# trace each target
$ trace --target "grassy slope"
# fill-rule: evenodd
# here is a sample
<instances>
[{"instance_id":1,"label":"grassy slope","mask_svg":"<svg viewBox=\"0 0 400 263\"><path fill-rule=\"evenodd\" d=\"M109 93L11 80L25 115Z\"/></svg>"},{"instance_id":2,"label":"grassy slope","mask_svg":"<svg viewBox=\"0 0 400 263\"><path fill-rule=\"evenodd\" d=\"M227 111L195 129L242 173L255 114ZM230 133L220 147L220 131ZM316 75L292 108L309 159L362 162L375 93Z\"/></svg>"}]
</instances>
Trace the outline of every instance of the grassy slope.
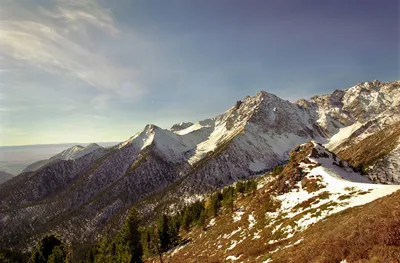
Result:
<instances>
[{"instance_id":1,"label":"grassy slope","mask_svg":"<svg viewBox=\"0 0 400 263\"><path fill-rule=\"evenodd\" d=\"M266 212L273 213L280 205L274 202L272 197L275 193L287 190L277 182L288 182L290 186L302 178L301 172L295 164L305 157L311 149L306 145L306 152L298 152L282 173L276 177L269 175L260 178L260 183L266 184L253 194L238 197L235 202L236 212L223 209L215 219L215 225L205 231L198 227L187 233L181 233L183 238L191 241L186 245L174 251L167 252L164 256L164 262L231 262L228 257L240 257L236 262L262 262L271 259L275 262L339 262L345 258L350 262L400 262L400 192L380 199L366 205L345 210L313 225L303 232L298 232L292 237L283 231L284 227L295 227L295 219L314 210L316 216L323 209L329 209L330 203L321 206L318 212L315 208L315 199L321 200L326 198L323 194L299 204L300 211L305 211L292 219L288 219L281 215L273 219L265 216ZM232 219L242 210L243 214L238 221ZM145 262L160 262L155 258L150 258ZM254 225L250 227L250 221L254 221ZM251 215L255 220L250 220ZM345 194L341 197L346 198Z\"/></svg>"},{"instance_id":2,"label":"grassy slope","mask_svg":"<svg viewBox=\"0 0 400 263\"><path fill-rule=\"evenodd\" d=\"M400 190L393 194L360 207L355 207L334 215L325 220L318 223L308 229L298 237L304 240L299 244L278 252L272 255L273 262L339 262L345 258L348 262L400 262Z\"/></svg>"},{"instance_id":3,"label":"grassy slope","mask_svg":"<svg viewBox=\"0 0 400 263\"><path fill-rule=\"evenodd\" d=\"M268 244L270 240L279 239L284 233L277 232L273 233L273 228L263 227L269 223L268 219L264 219L263 213L267 197L263 193L240 198L236 203L237 207L244 206L246 211L254 211L253 215L257 223L252 230L241 231L235 233L236 228L248 229L248 213L242 216L242 220L232 222L232 213L225 211L216 218L216 225L207 231L197 227L187 234L183 234L184 238L191 239L190 243L175 252L170 252L164 255L164 262L202 262L206 263L231 262L225 259L229 256L241 257L237 262L261 262L271 259L273 263L324 262L340 262L345 259L349 262L400 262L400 191L391 195L377 200L366 205L347 209L313 225L303 232L295 235L294 237L271 244ZM158 259L150 259L146 262L158 262ZM245 236L249 237L239 243L233 241L240 241ZM291 222L282 222L287 225ZM258 233L259 238L254 238ZM230 234L228 238L223 237ZM233 243L237 243L233 248Z\"/></svg>"},{"instance_id":4,"label":"grassy slope","mask_svg":"<svg viewBox=\"0 0 400 263\"><path fill-rule=\"evenodd\" d=\"M388 154L398 145L400 137L400 121L368 137L338 153L340 158L347 161L354 166L359 167L365 167L374 164L378 160L382 158Z\"/></svg>"}]
</instances>

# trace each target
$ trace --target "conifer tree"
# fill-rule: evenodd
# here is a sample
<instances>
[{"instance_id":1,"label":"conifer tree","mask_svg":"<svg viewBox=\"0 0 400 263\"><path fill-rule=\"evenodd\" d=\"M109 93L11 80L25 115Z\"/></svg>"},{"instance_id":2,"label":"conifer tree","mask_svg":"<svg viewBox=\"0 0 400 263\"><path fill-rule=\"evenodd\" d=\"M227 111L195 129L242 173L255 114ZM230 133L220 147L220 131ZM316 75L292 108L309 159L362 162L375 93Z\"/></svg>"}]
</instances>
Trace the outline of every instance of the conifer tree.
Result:
<instances>
[{"instance_id":1,"label":"conifer tree","mask_svg":"<svg viewBox=\"0 0 400 263\"><path fill-rule=\"evenodd\" d=\"M141 241L141 234L139 230L139 225L140 221L139 219L139 215L133 207L129 212L129 214L121 231L116 238L116 250L120 255L124 255L128 253L132 256L129 262L134 263L138 263L142 262L142 258L143 252Z\"/></svg>"},{"instance_id":2,"label":"conifer tree","mask_svg":"<svg viewBox=\"0 0 400 263\"><path fill-rule=\"evenodd\" d=\"M187 206L184 210L183 216L182 219L182 226L185 231L189 231L190 227L190 225L192 221L190 210Z\"/></svg>"},{"instance_id":3,"label":"conifer tree","mask_svg":"<svg viewBox=\"0 0 400 263\"><path fill-rule=\"evenodd\" d=\"M215 193L217 194L213 194L210 199L208 211L208 215L214 217L218 215L219 209L221 205L222 196L221 193Z\"/></svg>"},{"instance_id":4,"label":"conifer tree","mask_svg":"<svg viewBox=\"0 0 400 263\"><path fill-rule=\"evenodd\" d=\"M169 225L169 219L167 215L163 214L159 219L157 223L158 229L158 236L160 244L160 248L162 252L164 252L168 250L170 246L171 242L171 238L168 227Z\"/></svg>"},{"instance_id":5,"label":"conifer tree","mask_svg":"<svg viewBox=\"0 0 400 263\"><path fill-rule=\"evenodd\" d=\"M66 252L63 246L57 246L52 250L52 254L48 257L48 263L64 263L66 258Z\"/></svg>"},{"instance_id":6,"label":"conifer tree","mask_svg":"<svg viewBox=\"0 0 400 263\"><path fill-rule=\"evenodd\" d=\"M231 211L233 212L234 208L234 195L235 189L232 187L228 187L224 189L222 193L223 198L222 202L223 206L227 208Z\"/></svg>"},{"instance_id":7,"label":"conifer tree","mask_svg":"<svg viewBox=\"0 0 400 263\"><path fill-rule=\"evenodd\" d=\"M42 238L42 239L38 244L32 251L31 253L31 257L29 261L31 263L43 263L48 262L50 255L52 255L53 251L54 249L56 254L51 257L52 262L58 262L60 261L53 261L55 260L62 260L64 261L66 257L65 249L63 246L61 241L53 235L47 235ZM56 249L54 248L59 247Z\"/></svg>"}]
</instances>

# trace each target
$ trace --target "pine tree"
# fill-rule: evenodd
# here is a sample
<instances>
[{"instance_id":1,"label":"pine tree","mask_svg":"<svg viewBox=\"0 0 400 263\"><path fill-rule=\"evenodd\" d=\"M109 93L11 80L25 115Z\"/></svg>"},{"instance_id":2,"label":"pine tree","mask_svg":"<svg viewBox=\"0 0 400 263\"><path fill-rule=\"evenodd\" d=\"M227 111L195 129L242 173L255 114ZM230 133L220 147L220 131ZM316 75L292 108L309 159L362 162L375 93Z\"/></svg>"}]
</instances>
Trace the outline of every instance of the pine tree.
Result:
<instances>
[{"instance_id":1,"label":"pine tree","mask_svg":"<svg viewBox=\"0 0 400 263\"><path fill-rule=\"evenodd\" d=\"M114 262L127 263L132 262L138 262L138 261L135 261L134 261L133 256L129 243L116 243L115 246L115 254L113 258ZM143 261L139 261L139 262L141 262Z\"/></svg>"},{"instance_id":2,"label":"pine tree","mask_svg":"<svg viewBox=\"0 0 400 263\"><path fill-rule=\"evenodd\" d=\"M231 195L226 198L224 203L226 208L228 208L232 213L234 210L234 197L235 196Z\"/></svg>"},{"instance_id":3,"label":"pine tree","mask_svg":"<svg viewBox=\"0 0 400 263\"><path fill-rule=\"evenodd\" d=\"M32 255L29 261L31 263L42 263L48 262L50 256L55 248L58 247L56 250L56 255L52 257L52 260L58 260L61 255L62 254L63 256L63 260L65 260L66 256L65 250L63 246L61 241L53 235L45 235L39 243L32 251L31 255ZM59 254L61 253L57 250L62 250L65 252L63 253ZM53 262L57 262L59 261L55 261Z\"/></svg>"},{"instance_id":4,"label":"pine tree","mask_svg":"<svg viewBox=\"0 0 400 263\"><path fill-rule=\"evenodd\" d=\"M66 258L66 252L63 246L57 246L52 250L52 254L48 257L48 263L64 263Z\"/></svg>"},{"instance_id":5,"label":"pine tree","mask_svg":"<svg viewBox=\"0 0 400 263\"><path fill-rule=\"evenodd\" d=\"M237 193L241 193L243 194L245 192L246 188L245 183L241 181L240 181L236 183L236 191Z\"/></svg>"},{"instance_id":6,"label":"pine tree","mask_svg":"<svg viewBox=\"0 0 400 263\"><path fill-rule=\"evenodd\" d=\"M246 191L247 193L251 193L254 194L257 189L257 182L254 180L248 180L246 183Z\"/></svg>"},{"instance_id":7,"label":"pine tree","mask_svg":"<svg viewBox=\"0 0 400 263\"><path fill-rule=\"evenodd\" d=\"M168 227L169 225L168 220L169 222L169 219L167 215L163 214L159 219L157 223L158 229L158 236L160 244L161 252L163 252L167 251L170 247L171 242L171 238Z\"/></svg>"},{"instance_id":8,"label":"pine tree","mask_svg":"<svg viewBox=\"0 0 400 263\"><path fill-rule=\"evenodd\" d=\"M228 187L224 189L222 193L223 198L222 202L223 206L229 209L233 212L234 208L234 195L235 189L232 187Z\"/></svg>"},{"instance_id":9,"label":"pine tree","mask_svg":"<svg viewBox=\"0 0 400 263\"><path fill-rule=\"evenodd\" d=\"M115 258L113 254L112 253L112 244L107 240L109 239L105 238L99 243L97 254L95 255L94 262L97 263L108 263L115 262Z\"/></svg>"},{"instance_id":10,"label":"pine tree","mask_svg":"<svg viewBox=\"0 0 400 263\"><path fill-rule=\"evenodd\" d=\"M147 255L152 255L156 253L155 245L154 238L155 240L154 233L154 228L152 227L147 227L141 230L141 242L143 250L143 252Z\"/></svg>"},{"instance_id":11,"label":"pine tree","mask_svg":"<svg viewBox=\"0 0 400 263\"><path fill-rule=\"evenodd\" d=\"M203 230L205 230L205 221L207 217L207 210L204 209L204 211L203 209L197 222L198 227L199 226L202 227Z\"/></svg>"},{"instance_id":12,"label":"pine tree","mask_svg":"<svg viewBox=\"0 0 400 263\"><path fill-rule=\"evenodd\" d=\"M218 215L219 209L221 206L222 194L220 193L216 193L211 196L209 203L208 211L208 215L214 217Z\"/></svg>"},{"instance_id":13,"label":"pine tree","mask_svg":"<svg viewBox=\"0 0 400 263\"><path fill-rule=\"evenodd\" d=\"M116 254L120 253L125 254L127 249L131 256L131 258L129 262L134 263L139 263L143 262L142 259L143 251L141 241L141 234L139 230L139 222L140 224L139 216L136 210L133 207L129 212L129 214L121 231L116 238Z\"/></svg>"},{"instance_id":14,"label":"pine tree","mask_svg":"<svg viewBox=\"0 0 400 263\"><path fill-rule=\"evenodd\" d=\"M190 211L189 207L186 207L184 210L184 211L182 219L182 226L185 231L189 231L190 230L190 226L192 222L191 212Z\"/></svg>"},{"instance_id":15,"label":"pine tree","mask_svg":"<svg viewBox=\"0 0 400 263\"><path fill-rule=\"evenodd\" d=\"M172 247L178 244L180 240L179 232L180 226L180 215L175 215L177 216L170 217L168 221L168 231L170 238L171 245Z\"/></svg>"},{"instance_id":16,"label":"pine tree","mask_svg":"<svg viewBox=\"0 0 400 263\"><path fill-rule=\"evenodd\" d=\"M29 263L39 263L46 262L46 261L42 255L39 250L34 249L32 252L31 258L29 259Z\"/></svg>"}]
</instances>

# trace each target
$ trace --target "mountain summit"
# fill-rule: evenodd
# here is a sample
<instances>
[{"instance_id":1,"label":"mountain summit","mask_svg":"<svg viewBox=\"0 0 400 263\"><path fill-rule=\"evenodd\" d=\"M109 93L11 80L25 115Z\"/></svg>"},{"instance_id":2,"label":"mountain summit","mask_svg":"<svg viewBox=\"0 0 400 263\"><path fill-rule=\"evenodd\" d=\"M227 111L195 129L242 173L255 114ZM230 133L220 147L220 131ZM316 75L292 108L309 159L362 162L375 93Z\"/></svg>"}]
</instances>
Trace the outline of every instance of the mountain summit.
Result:
<instances>
[{"instance_id":1,"label":"mountain summit","mask_svg":"<svg viewBox=\"0 0 400 263\"><path fill-rule=\"evenodd\" d=\"M84 147L80 145L76 145L69 148L56 155L55 155L48 159L38 161L30 165L23 170L23 172L28 172L35 171L48 164L54 161L59 160L70 160L77 159L97 149L102 148L101 146L95 143L92 143Z\"/></svg>"}]
</instances>

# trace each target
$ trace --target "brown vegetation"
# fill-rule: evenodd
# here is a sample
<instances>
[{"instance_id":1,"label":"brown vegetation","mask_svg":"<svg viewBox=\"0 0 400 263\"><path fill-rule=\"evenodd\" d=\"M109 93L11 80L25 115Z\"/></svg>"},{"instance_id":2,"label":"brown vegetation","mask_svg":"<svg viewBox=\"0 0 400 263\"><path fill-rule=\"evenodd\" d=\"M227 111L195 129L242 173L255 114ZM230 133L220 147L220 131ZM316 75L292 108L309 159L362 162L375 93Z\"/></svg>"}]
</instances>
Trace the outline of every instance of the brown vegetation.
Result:
<instances>
[{"instance_id":1,"label":"brown vegetation","mask_svg":"<svg viewBox=\"0 0 400 263\"><path fill-rule=\"evenodd\" d=\"M279 194L289 192L295 185L295 184L302 180L306 174L303 172L303 168L299 167L299 162L310 163L307 156L310 156L314 148L312 141L303 145L297 146L290 154L290 162L285 166L280 174L276 178L276 179L271 186L273 191L275 191Z\"/></svg>"},{"instance_id":2,"label":"brown vegetation","mask_svg":"<svg viewBox=\"0 0 400 263\"><path fill-rule=\"evenodd\" d=\"M310 192L315 192L325 187L322 182L322 176L318 175L315 177L304 177L301 182L302 188L304 188L307 192L312 193Z\"/></svg>"},{"instance_id":3,"label":"brown vegetation","mask_svg":"<svg viewBox=\"0 0 400 263\"><path fill-rule=\"evenodd\" d=\"M330 197L330 192L323 192L316 196L304 201L293 208L293 212L298 212L294 217L286 217L287 213L280 212L277 216L273 217L274 212L279 212L280 204L274 195L291 190L301 181L305 189L316 191L320 189L320 180L319 176L304 179L307 173L299 166L300 161L307 164L308 158L313 148L312 142L298 147L291 154L291 160L279 174L269 175L272 181L256 191L251 195L238 195L234 202L234 206L244 213L239 220L232 220L238 210L234 211L224 208L215 219L215 225L205 229L198 227L187 233L182 233L184 239L191 241L177 251L170 251L164 255L163 262L202 262L206 263L231 262L225 258L229 256L240 257L237 262L262 262L269 258L278 263L289 262L340 262L345 259L349 262L400 262L400 191L390 196L379 199L363 206L351 208L328 217L311 226L303 232L295 232L294 236L290 237L285 229L298 229L297 222L306 215L318 217L326 211L336 207L340 204L331 200L317 207L313 205ZM350 188L345 189L352 193L340 195L339 200L345 200L354 195L367 193ZM250 215L254 217L256 223L250 229L249 225ZM157 258L151 258L145 262L158 262Z\"/></svg>"},{"instance_id":4,"label":"brown vegetation","mask_svg":"<svg viewBox=\"0 0 400 263\"><path fill-rule=\"evenodd\" d=\"M300 244L278 252L272 255L273 263L294 262L339 262L345 259L349 262L400 262L400 191L388 196L380 199L361 207L356 207L337 214L330 217L326 220L322 221L311 227L299 236L304 239Z\"/></svg>"},{"instance_id":5,"label":"brown vegetation","mask_svg":"<svg viewBox=\"0 0 400 263\"><path fill-rule=\"evenodd\" d=\"M357 143L350 146L344 150L339 152L338 154L341 159L348 161L352 165L356 167L366 167L373 164L378 160L384 157L388 154L398 145L400 137L400 121L364 139Z\"/></svg>"}]
</instances>

